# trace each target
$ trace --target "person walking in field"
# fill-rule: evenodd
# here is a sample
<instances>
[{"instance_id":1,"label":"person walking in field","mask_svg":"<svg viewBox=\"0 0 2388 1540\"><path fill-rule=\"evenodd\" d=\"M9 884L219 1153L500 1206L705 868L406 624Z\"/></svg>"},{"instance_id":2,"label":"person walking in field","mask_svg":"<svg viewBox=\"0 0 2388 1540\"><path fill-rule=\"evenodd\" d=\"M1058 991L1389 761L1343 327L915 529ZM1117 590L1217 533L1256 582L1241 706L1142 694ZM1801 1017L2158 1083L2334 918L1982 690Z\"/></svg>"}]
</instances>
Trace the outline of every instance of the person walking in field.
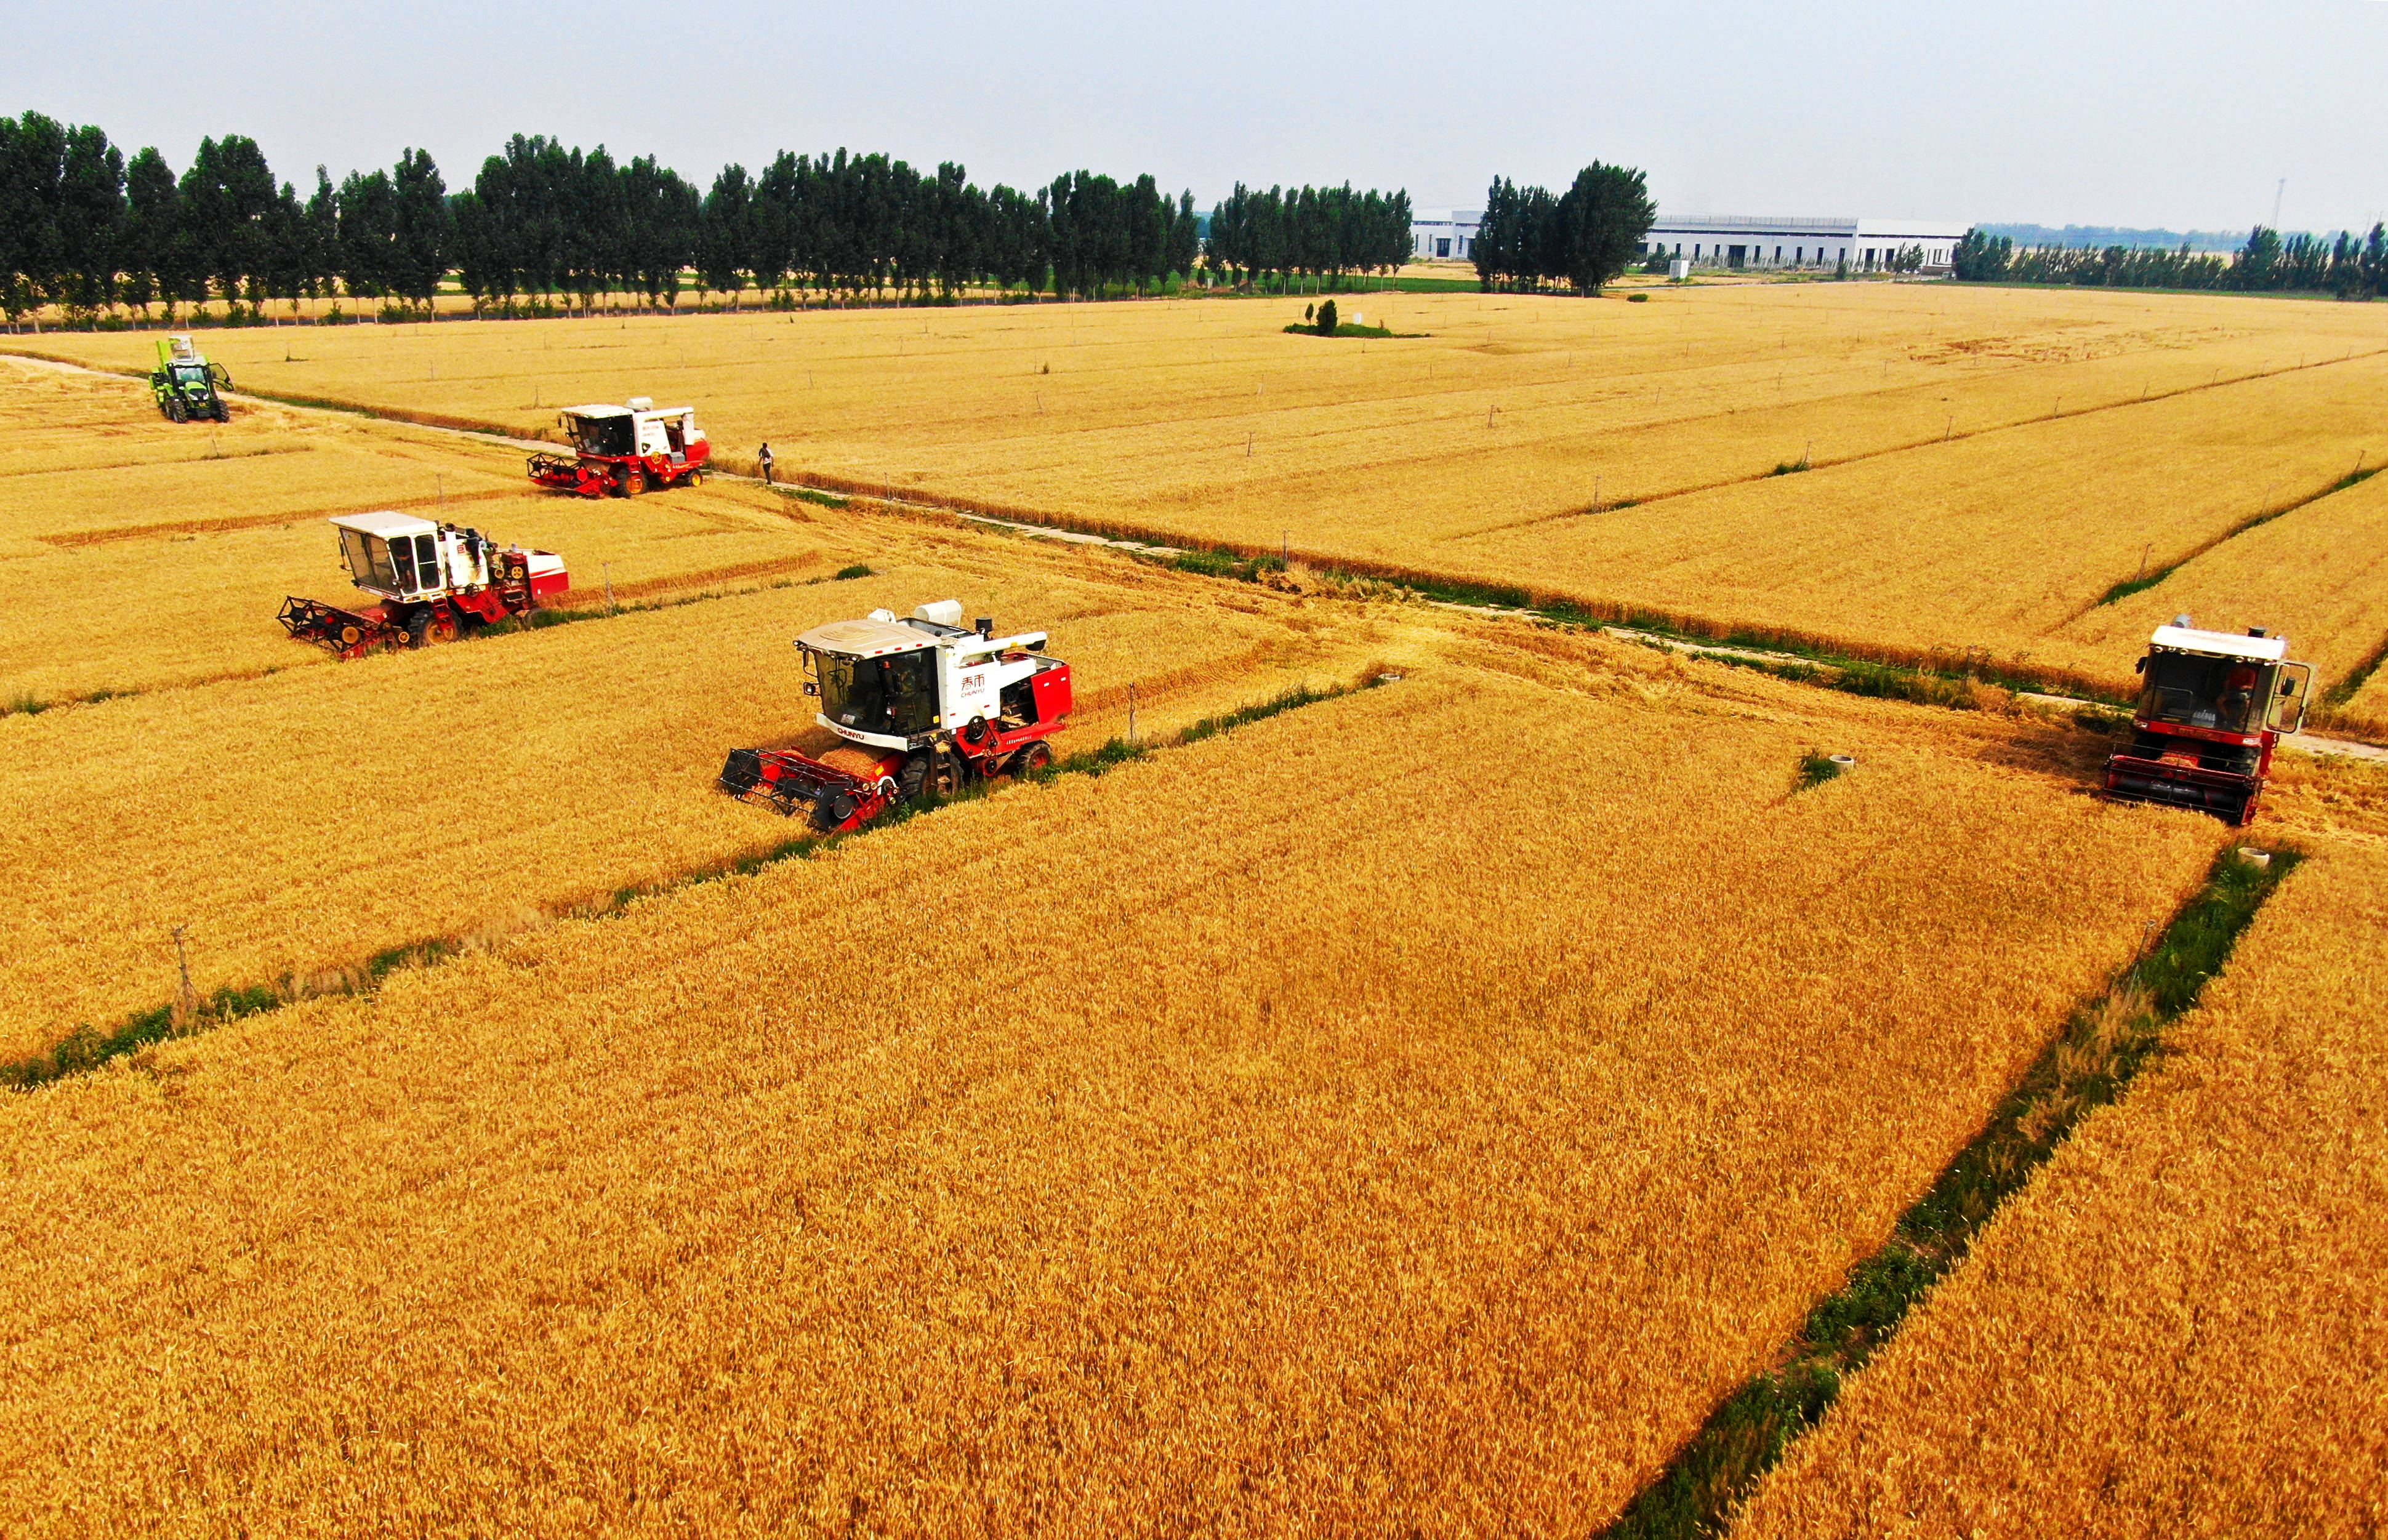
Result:
<instances>
[{"instance_id":1,"label":"person walking in field","mask_svg":"<svg viewBox=\"0 0 2388 1540\"><path fill-rule=\"evenodd\" d=\"M767 486L773 486L773 455L769 444L766 442L761 445L758 454L758 461L762 476Z\"/></svg>"}]
</instances>

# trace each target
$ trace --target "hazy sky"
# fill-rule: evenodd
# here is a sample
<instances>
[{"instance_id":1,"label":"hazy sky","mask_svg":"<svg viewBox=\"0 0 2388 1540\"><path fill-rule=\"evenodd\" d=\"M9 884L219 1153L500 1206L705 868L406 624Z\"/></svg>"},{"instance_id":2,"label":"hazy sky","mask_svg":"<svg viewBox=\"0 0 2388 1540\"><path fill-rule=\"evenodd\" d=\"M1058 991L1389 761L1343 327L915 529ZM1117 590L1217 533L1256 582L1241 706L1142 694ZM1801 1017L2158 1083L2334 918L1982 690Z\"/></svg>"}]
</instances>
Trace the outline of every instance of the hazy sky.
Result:
<instances>
[{"instance_id":1,"label":"hazy sky","mask_svg":"<svg viewBox=\"0 0 2388 1540\"><path fill-rule=\"evenodd\" d=\"M1419 207L1477 204L1492 174L1557 185L1594 158L1645 167L1658 203L1673 211L1895 215L1969 220L2235 229L2271 217L2278 178L2288 179L2280 222L2291 230L2367 225L2388 208L2388 0L1844 0L1827 5L1689 0L1565 6L1385 0L1370 5L870 5L425 3L403 5L7 0L0 107L99 124L129 147L156 144L180 170L202 134L249 133L286 181L391 162L406 145L428 147L456 188L514 131L660 158L703 185L731 158L754 169L779 149L882 148L924 168L959 158L979 183L1034 186L1077 167L1192 188L1203 208L1240 181L1405 186Z\"/></svg>"}]
</instances>

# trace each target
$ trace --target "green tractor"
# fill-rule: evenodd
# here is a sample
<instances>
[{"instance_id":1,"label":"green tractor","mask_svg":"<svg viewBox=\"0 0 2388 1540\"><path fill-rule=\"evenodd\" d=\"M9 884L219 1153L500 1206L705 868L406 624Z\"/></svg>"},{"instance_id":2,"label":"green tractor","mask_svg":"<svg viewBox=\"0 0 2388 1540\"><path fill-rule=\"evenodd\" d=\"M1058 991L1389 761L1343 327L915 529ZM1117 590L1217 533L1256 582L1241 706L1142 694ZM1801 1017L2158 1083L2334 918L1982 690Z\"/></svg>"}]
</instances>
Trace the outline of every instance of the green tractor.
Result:
<instances>
[{"instance_id":1,"label":"green tractor","mask_svg":"<svg viewBox=\"0 0 2388 1540\"><path fill-rule=\"evenodd\" d=\"M157 341L159 367L149 377L159 409L170 421L180 423L197 420L229 421L229 408L219 391L231 388L229 372L220 364L212 364L196 351L189 335L173 333Z\"/></svg>"}]
</instances>

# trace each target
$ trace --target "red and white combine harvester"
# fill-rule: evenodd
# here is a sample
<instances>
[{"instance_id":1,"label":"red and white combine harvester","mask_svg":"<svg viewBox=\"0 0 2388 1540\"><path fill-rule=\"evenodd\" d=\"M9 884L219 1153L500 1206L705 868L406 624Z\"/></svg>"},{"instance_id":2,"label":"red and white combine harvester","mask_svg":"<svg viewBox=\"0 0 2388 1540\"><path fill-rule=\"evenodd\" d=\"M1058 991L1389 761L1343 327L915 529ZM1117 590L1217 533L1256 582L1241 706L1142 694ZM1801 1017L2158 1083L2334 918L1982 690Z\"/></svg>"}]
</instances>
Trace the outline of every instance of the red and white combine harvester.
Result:
<instances>
[{"instance_id":1,"label":"red and white combine harvester","mask_svg":"<svg viewBox=\"0 0 2388 1540\"><path fill-rule=\"evenodd\" d=\"M553 552L499 547L478 532L390 511L332 517L353 585L378 600L353 610L293 596L286 599L278 617L294 638L315 642L345 659L400 645L417 649L451 639L463 632L529 612L570 587L565 562Z\"/></svg>"},{"instance_id":2,"label":"red and white combine harvester","mask_svg":"<svg viewBox=\"0 0 2388 1540\"><path fill-rule=\"evenodd\" d=\"M527 458L528 474L540 486L594 499L605 495L636 496L653 487L700 485L710 445L689 406L657 410L650 399L640 396L625 405L591 404L567 409L557 417L576 452L571 456L539 452Z\"/></svg>"},{"instance_id":3,"label":"red and white combine harvester","mask_svg":"<svg viewBox=\"0 0 2388 1540\"><path fill-rule=\"evenodd\" d=\"M2186 614L2153 632L2149 651L2137 666L2145 680L2134 718L2134 742L2107 762L2105 794L2110 800L2150 802L2212 812L2236 827L2249 824L2255 815L2278 737L2300 731L2313 677L2310 664L2287 661L2287 639L2253 627L2245 635L2195 629Z\"/></svg>"},{"instance_id":4,"label":"red and white combine harvester","mask_svg":"<svg viewBox=\"0 0 2388 1540\"><path fill-rule=\"evenodd\" d=\"M742 749L730 753L718 782L731 795L792 815L802 809L823 833L857 828L901 800L917 802L955 793L969 778L1028 773L1051 763L1048 738L1065 725L1074 706L1070 666L1043 653L1048 637L1040 631L997 637L991 618L961 629L959 601L945 600L900 620L888 611L818 627L796 640L807 675L804 691L820 701L817 721L846 741L818 758L789 751Z\"/></svg>"}]
</instances>

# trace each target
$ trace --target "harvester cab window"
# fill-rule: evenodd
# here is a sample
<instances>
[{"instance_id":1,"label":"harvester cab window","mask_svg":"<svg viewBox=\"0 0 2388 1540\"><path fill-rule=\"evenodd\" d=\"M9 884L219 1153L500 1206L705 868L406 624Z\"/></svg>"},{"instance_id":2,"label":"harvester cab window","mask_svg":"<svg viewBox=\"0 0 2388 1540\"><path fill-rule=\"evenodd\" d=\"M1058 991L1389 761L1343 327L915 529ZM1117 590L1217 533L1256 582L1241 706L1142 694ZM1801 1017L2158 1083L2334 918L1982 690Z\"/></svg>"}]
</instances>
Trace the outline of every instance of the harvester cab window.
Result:
<instances>
[{"instance_id":1,"label":"harvester cab window","mask_svg":"<svg viewBox=\"0 0 2388 1540\"><path fill-rule=\"evenodd\" d=\"M342 528L341 536L348 566L354 581L361 585L395 592L400 587L387 541L355 529Z\"/></svg>"},{"instance_id":2,"label":"harvester cab window","mask_svg":"<svg viewBox=\"0 0 2388 1540\"><path fill-rule=\"evenodd\" d=\"M401 536L388 542L397 579L395 587L400 592L412 592L417 587L415 565L413 542L408 537Z\"/></svg>"},{"instance_id":3,"label":"harvester cab window","mask_svg":"<svg viewBox=\"0 0 2388 1540\"><path fill-rule=\"evenodd\" d=\"M571 420L574 442L578 450L589 454L617 456L633 453L633 422L629 416L604 417L575 415Z\"/></svg>"},{"instance_id":4,"label":"harvester cab window","mask_svg":"<svg viewBox=\"0 0 2388 1540\"><path fill-rule=\"evenodd\" d=\"M821 712L831 722L862 732L906 738L932 730L935 725L936 702L934 649L925 648L891 656L859 659L824 652L816 654L819 678Z\"/></svg>"},{"instance_id":5,"label":"harvester cab window","mask_svg":"<svg viewBox=\"0 0 2388 1540\"><path fill-rule=\"evenodd\" d=\"M2263 712L2269 701L2272 669L2246 659L2212 657L2173 652L2153 652L2149 659L2140 714L2151 720L2226 731L2254 732L2260 726Z\"/></svg>"},{"instance_id":6,"label":"harvester cab window","mask_svg":"<svg viewBox=\"0 0 2388 1540\"><path fill-rule=\"evenodd\" d=\"M669 460L676 464L686 463L686 443L682 425L678 422L667 422L663 425L668 448Z\"/></svg>"}]
</instances>

